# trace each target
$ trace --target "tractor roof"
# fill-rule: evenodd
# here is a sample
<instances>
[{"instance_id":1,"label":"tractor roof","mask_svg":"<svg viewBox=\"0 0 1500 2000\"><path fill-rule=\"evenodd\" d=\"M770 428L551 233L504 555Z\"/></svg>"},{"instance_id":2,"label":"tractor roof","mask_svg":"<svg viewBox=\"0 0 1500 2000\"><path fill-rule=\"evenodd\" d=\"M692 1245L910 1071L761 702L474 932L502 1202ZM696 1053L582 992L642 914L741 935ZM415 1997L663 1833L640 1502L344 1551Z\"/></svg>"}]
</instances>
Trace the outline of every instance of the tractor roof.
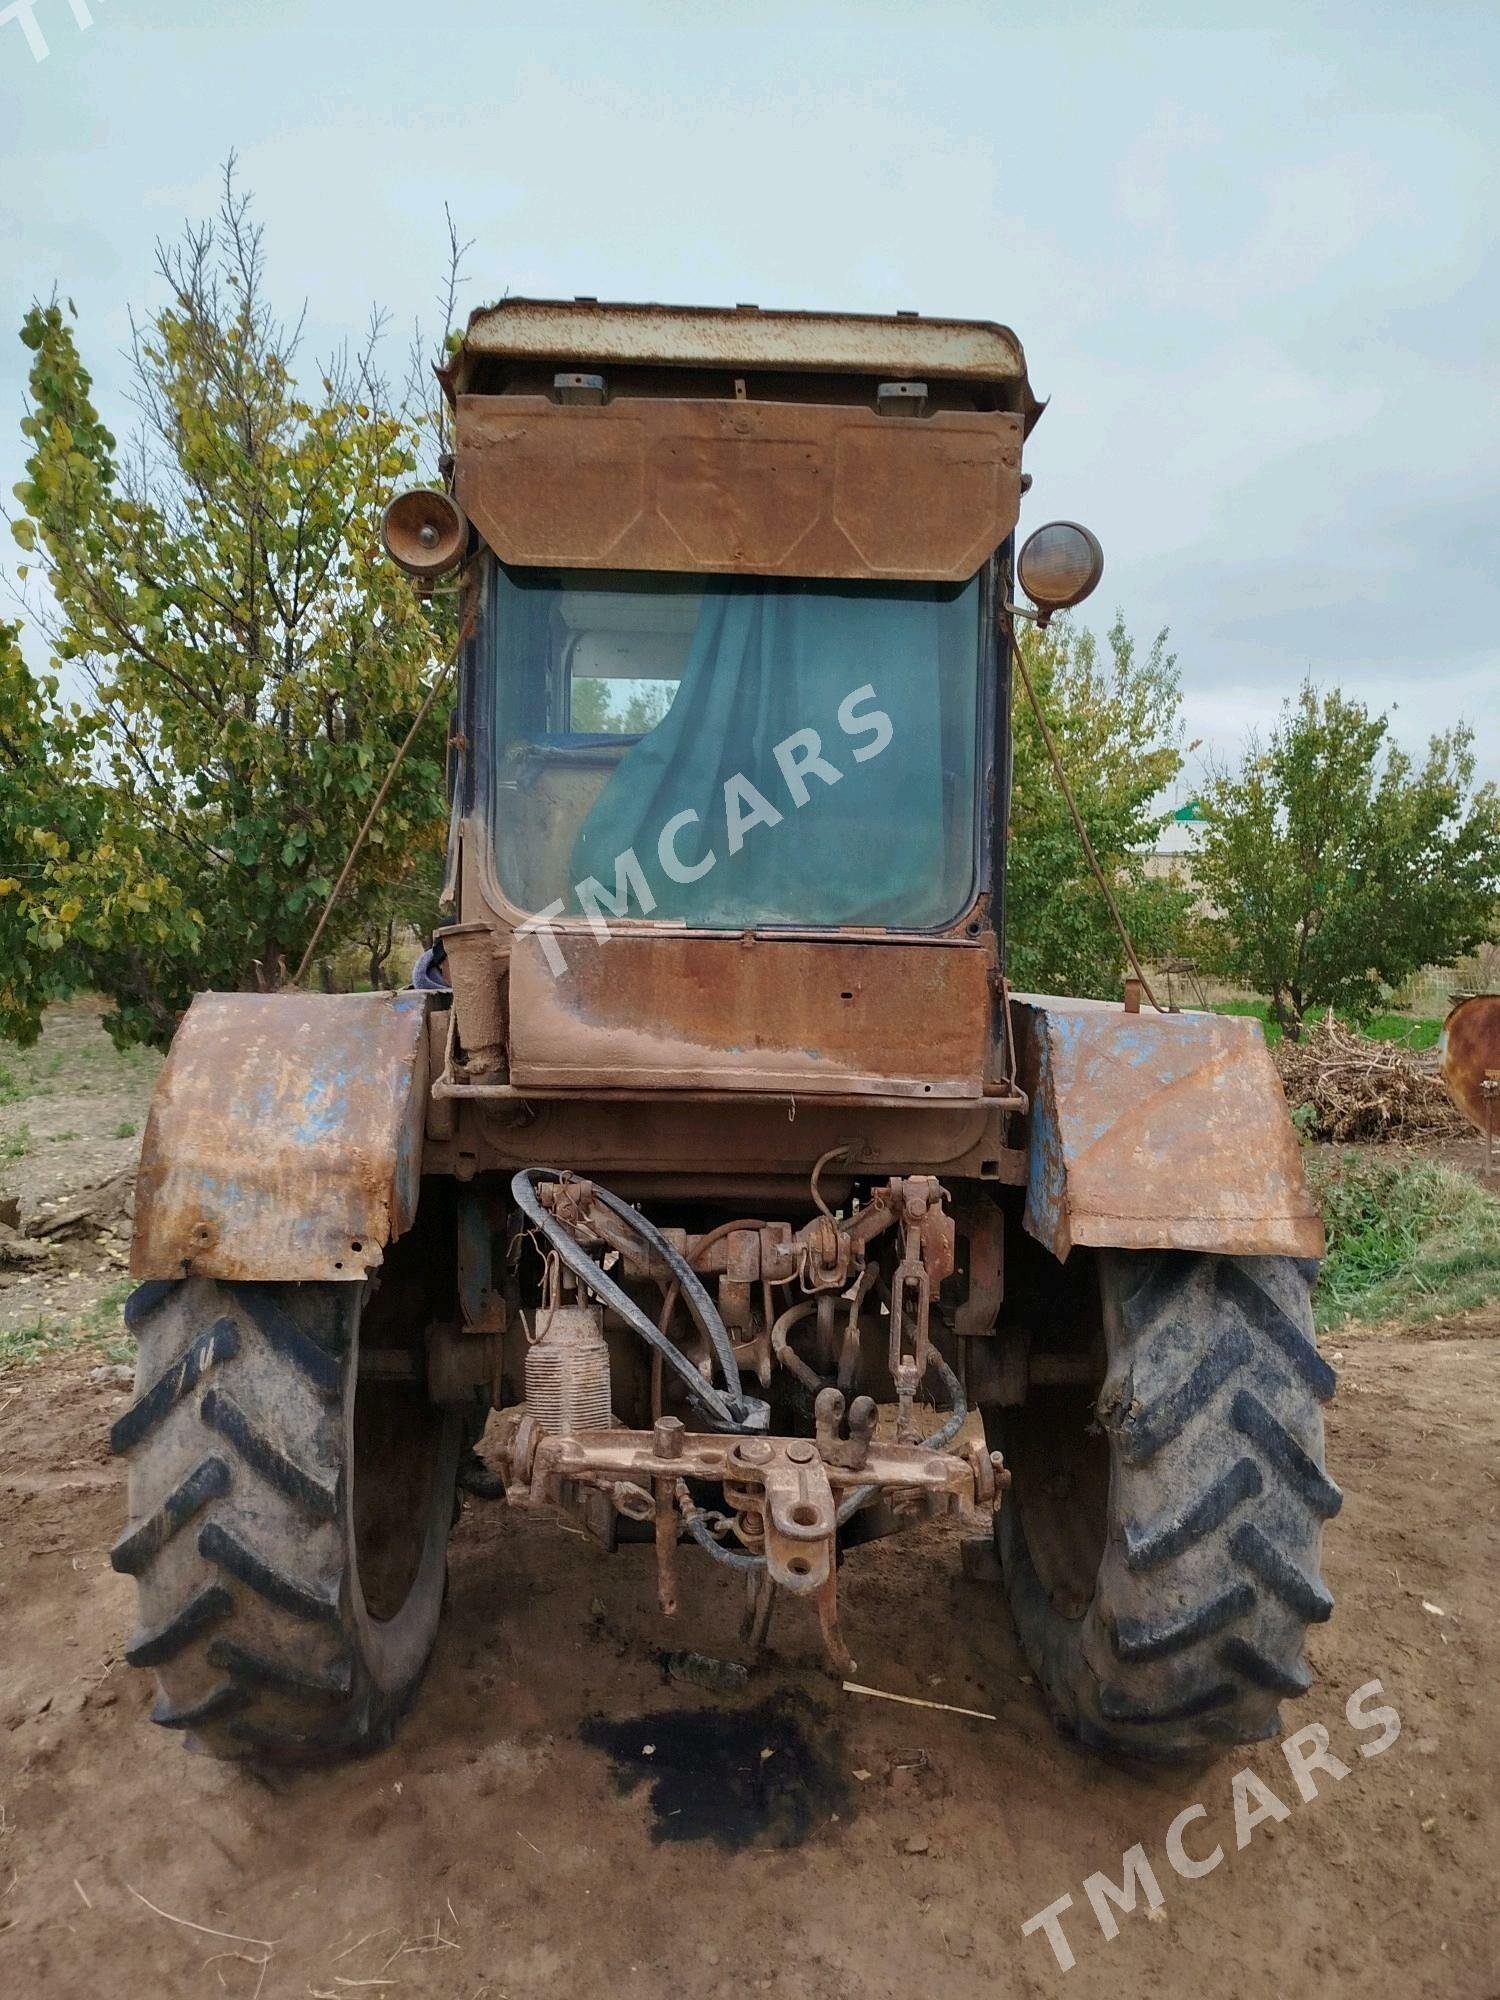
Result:
<instances>
[{"instance_id":1,"label":"tractor roof","mask_svg":"<svg viewBox=\"0 0 1500 2000\"><path fill-rule=\"evenodd\" d=\"M443 375L451 394L472 387L477 364L491 361L552 362L578 367L597 365L675 367L968 381L1003 386L1005 404L1023 412L1028 430L1041 410L1030 389L1022 346L1011 330L997 323L923 318L913 312L887 316L759 309L755 307L680 307L640 303L607 303L588 298L560 301L508 298L472 313L461 346Z\"/></svg>"}]
</instances>

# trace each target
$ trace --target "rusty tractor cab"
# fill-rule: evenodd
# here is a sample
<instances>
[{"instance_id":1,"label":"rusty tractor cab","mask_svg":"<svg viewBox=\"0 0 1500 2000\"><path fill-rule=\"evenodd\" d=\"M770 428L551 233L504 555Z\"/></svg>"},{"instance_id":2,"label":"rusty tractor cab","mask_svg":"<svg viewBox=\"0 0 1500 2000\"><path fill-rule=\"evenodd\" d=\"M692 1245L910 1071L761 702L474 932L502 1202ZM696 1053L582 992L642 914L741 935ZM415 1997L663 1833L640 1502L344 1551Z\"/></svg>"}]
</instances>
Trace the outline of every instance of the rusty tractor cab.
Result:
<instances>
[{"instance_id":1,"label":"rusty tractor cab","mask_svg":"<svg viewBox=\"0 0 1500 2000\"><path fill-rule=\"evenodd\" d=\"M725 1565L744 1587L746 1644L761 1646L777 1602L815 1614L828 1663L849 1673L838 1591L859 1588L858 1544L949 1511L997 1537L995 1573L1053 1712L1090 1745L1165 1759L1262 1736L1306 1681L1304 1630L1331 1610L1317 1570L1322 1525L1340 1501L1322 1466L1322 1409L1333 1379L1312 1340L1308 1285L1323 1241L1280 1090L1255 1022L1009 992L1004 973L1012 619L1076 603L1099 578L1099 544L1068 522L1031 536L1019 561L1032 612L1012 602L1024 442L1039 413L1016 337L996 324L510 300L475 315L444 377L455 433L444 488L393 503L386 547L423 587L458 584L464 620L450 782L450 993L200 995L162 1072L144 1143L127 1320L140 1339L139 1396L113 1433L130 1462L130 1522L112 1557L141 1587L130 1660L158 1674L157 1720L224 1756L309 1756L361 1748L393 1727L435 1642L457 1483L572 1516L604 1549L651 1544L662 1612L673 1612L685 1563Z\"/></svg>"}]
</instances>

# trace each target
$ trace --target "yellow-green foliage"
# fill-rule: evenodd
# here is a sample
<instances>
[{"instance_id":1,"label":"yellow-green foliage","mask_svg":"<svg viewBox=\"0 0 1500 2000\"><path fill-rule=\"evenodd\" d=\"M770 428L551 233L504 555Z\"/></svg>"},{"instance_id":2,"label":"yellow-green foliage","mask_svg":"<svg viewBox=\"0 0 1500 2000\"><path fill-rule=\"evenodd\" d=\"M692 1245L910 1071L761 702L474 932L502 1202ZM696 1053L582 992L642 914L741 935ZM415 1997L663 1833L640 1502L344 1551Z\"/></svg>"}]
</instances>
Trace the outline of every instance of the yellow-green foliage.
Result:
<instances>
[{"instance_id":1,"label":"yellow-green foliage","mask_svg":"<svg viewBox=\"0 0 1500 2000\"><path fill-rule=\"evenodd\" d=\"M1154 802L1181 769L1178 674L1163 631L1141 657L1118 615L1109 635L1105 659L1091 633L1058 618L1045 633L1022 626L1020 640L1030 673L1099 859L1107 871L1138 948L1148 959L1169 953L1186 918L1191 897L1174 883L1146 875L1146 860L1163 819ZM1018 675L1012 690L1014 758L1006 900L1008 968L1014 984L1024 989L1116 997L1125 965L1120 940L1087 862Z\"/></svg>"},{"instance_id":2,"label":"yellow-green foliage","mask_svg":"<svg viewBox=\"0 0 1500 2000\"><path fill-rule=\"evenodd\" d=\"M379 516L392 491L415 477L420 443L417 415L389 407L366 357L315 374L317 394L303 394L293 374L296 342L265 304L260 237L229 177L219 219L160 255L169 301L137 332L134 387L143 433L123 452L96 413L70 318L55 300L27 312L21 337L33 356L16 543L47 580L57 616L41 629L84 700L60 709L55 676L28 672L14 628L0 628L0 1035L29 1038L48 998L90 984L114 998L116 1033L160 1038L195 989L253 987L295 964L372 796L415 714L453 621L450 609L434 620L379 550ZM443 717L435 712L387 799L329 937L330 948L361 935L443 842Z\"/></svg>"}]
</instances>

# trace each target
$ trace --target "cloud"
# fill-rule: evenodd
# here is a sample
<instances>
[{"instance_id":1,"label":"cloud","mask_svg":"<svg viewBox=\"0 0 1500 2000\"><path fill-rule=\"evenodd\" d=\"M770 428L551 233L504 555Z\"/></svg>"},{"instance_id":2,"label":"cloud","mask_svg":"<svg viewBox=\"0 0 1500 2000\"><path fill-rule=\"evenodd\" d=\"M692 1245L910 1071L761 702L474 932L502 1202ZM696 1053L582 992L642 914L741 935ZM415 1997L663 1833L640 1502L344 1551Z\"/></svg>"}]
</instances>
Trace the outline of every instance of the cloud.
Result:
<instances>
[{"instance_id":1,"label":"cloud","mask_svg":"<svg viewBox=\"0 0 1500 2000\"><path fill-rule=\"evenodd\" d=\"M1153 121L1126 149L1114 176L1113 211L1124 221L1141 229L1169 235L1179 212L1182 166L1188 161L1200 165L1203 155L1223 143L1222 129L1199 110L1186 108L1173 100L1161 104Z\"/></svg>"},{"instance_id":2,"label":"cloud","mask_svg":"<svg viewBox=\"0 0 1500 2000\"><path fill-rule=\"evenodd\" d=\"M900 307L1008 321L1025 341L1035 386L1054 399L1029 449L1028 524L1060 513L1091 522L1107 547L1106 594L1139 630L1171 624L1191 695L1215 731L1270 713L1308 667L1436 725L1483 702L1500 632L1489 542L1500 452L1492 369L1500 316L1492 24L1387 8L1349 17L1204 33L1198 14L1121 32L1113 15L1075 4L1021 26L970 0L931 0L919 36L894 0L687 15L667 2L575 0L564 31L539 44L519 0L496 0L429 35L396 0L367 0L359 14L277 0L205 10L184 0L152 0L151 8L108 8L15 89L0 150L16 225L6 255L13 308L55 279L80 302L84 349L108 417L122 426L123 301L152 302L152 239L216 204L219 162L234 144L265 224L273 293L285 314L310 301L309 358L358 333L372 300L392 310L394 369L415 315L430 321L444 260L443 200L474 247L464 308L509 290L888 311ZM0 340L0 390L18 410L23 354ZM18 475L18 438L0 431L0 491ZM1484 753L1500 768L1500 717Z\"/></svg>"}]
</instances>

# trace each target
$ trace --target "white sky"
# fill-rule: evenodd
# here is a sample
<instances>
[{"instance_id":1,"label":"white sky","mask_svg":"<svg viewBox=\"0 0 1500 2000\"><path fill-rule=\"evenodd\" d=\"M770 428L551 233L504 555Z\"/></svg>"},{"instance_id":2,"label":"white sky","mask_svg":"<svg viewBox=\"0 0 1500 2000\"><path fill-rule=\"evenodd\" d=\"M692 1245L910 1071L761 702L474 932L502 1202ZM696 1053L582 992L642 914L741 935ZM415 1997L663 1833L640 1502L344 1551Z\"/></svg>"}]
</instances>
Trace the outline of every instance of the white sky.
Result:
<instances>
[{"instance_id":1,"label":"white sky","mask_svg":"<svg viewBox=\"0 0 1500 2000\"><path fill-rule=\"evenodd\" d=\"M443 199L475 242L464 308L508 291L997 317L1017 329L1048 410L1032 440L1027 523L1071 515L1100 533L1108 564L1093 623L1120 607L1141 637L1166 622L1184 670L1189 733L1226 752L1309 672L1397 713L1407 741L1464 717L1478 729L1484 769L1500 776L1500 397L1497 393L1500 11L1452 3L1256 9L1254 29L1225 26L1248 9L817 0L695 9L630 0L540 8L457 0L430 9L382 0L32 0L47 58L35 61L19 19L0 24L0 483L18 477L24 352L11 334L33 293L71 295L105 415L120 431L126 308L153 304L153 241L213 208L221 159L234 147L268 233L273 289L290 313L309 302L310 356L360 332L371 303L428 318L443 260Z\"/></svg>"}]
</instances>

